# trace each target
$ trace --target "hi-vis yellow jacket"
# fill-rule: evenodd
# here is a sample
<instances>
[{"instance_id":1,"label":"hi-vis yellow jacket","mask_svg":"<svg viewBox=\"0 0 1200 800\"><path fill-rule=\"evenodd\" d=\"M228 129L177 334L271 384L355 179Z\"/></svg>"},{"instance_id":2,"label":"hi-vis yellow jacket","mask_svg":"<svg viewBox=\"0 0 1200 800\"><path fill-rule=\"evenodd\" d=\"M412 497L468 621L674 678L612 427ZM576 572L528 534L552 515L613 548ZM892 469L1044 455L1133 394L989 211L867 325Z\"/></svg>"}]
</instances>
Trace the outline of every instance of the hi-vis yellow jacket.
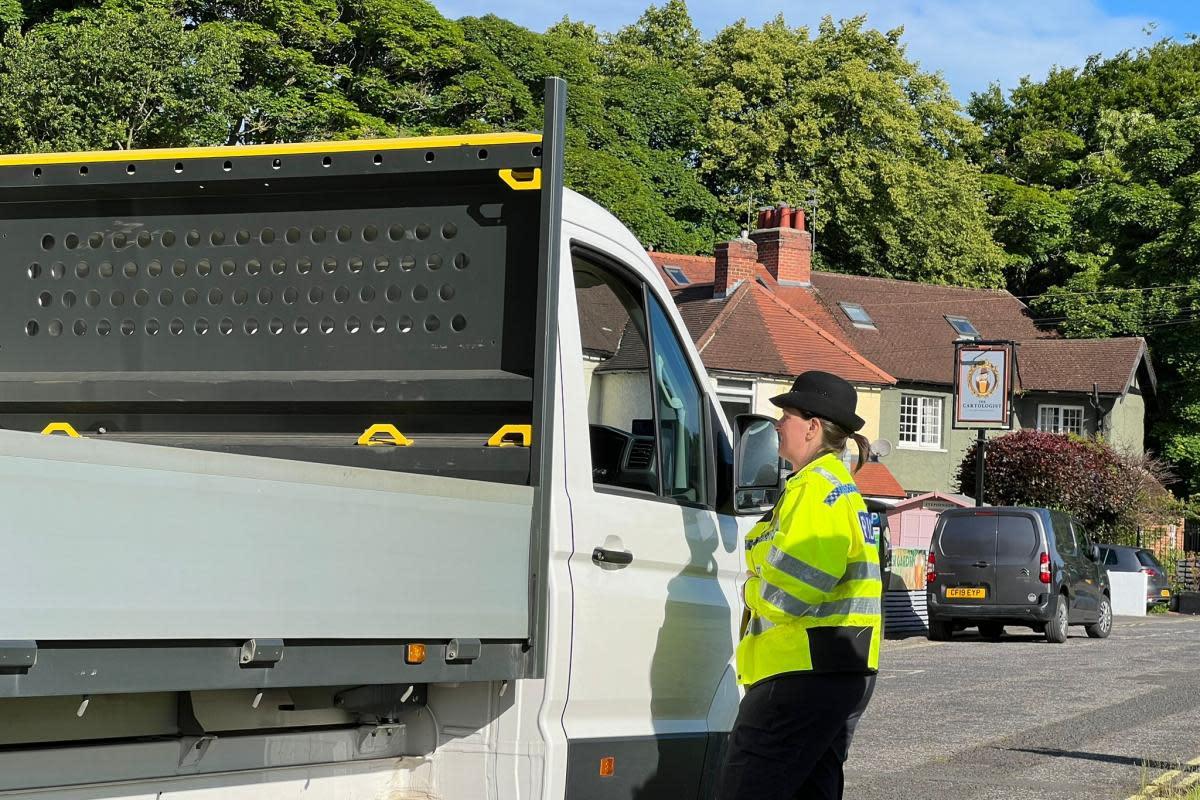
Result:
<instances>
[{"instance_id":1,"label":"hi-vis yellow jacket","mask_svg":"<svg viewBox=\"0 0 1200 800\"><path fill-rule=\"evenodd\" d=\"M744 590L750 613L749 626L737 650L738 682L749 685L779 674L805 671L871 673L877 671L881 636L881 575L876 535L864 503L845 466L835 454L825 454L791 476L775 509L748 533L745 546L748 569L753 573Z\"/></svg>"}]
</instances>

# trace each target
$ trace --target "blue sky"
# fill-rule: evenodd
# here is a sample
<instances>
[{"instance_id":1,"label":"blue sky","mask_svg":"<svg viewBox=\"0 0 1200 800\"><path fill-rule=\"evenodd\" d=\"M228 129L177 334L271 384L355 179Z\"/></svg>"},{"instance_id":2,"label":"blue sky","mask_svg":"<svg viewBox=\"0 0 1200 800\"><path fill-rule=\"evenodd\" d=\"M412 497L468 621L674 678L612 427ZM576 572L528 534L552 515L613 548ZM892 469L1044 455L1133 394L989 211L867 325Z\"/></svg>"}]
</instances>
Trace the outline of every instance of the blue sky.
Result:
<instances>
[{"instance_id":1,"label":"blue sky","mask_svg":"<svg viewBox=\"0 0 1200 800\"><path fill-rule=\"evenodd\" d=\"M1078 66L1092 53L1112 54L1141 46L1163 37L1181 38L1187 33L1200 33L1200 3L1177 0L940 0L811 0L802 3L761 0L756 3L733 3L728 0L689 0L688 5L696 24L707 37L744 15L755 26L783 11L789 24L814 26L824 14L845 18L866 12L870 26L882 29L904 26L909 55L920 62L924 69L943 72L956 96L965 101L972 91L981 90L994 80L1011 89L1024 74L1040 80L1052 65ZM577 0L565 5L559 0L431 0L444 15L452 18L493 13L540 32L567 14L572 18L594 24L602 30L614 30L637 19L652 0ZM1143 31L1153 24L1151 37Z\"/></svg>"}]
</instances>

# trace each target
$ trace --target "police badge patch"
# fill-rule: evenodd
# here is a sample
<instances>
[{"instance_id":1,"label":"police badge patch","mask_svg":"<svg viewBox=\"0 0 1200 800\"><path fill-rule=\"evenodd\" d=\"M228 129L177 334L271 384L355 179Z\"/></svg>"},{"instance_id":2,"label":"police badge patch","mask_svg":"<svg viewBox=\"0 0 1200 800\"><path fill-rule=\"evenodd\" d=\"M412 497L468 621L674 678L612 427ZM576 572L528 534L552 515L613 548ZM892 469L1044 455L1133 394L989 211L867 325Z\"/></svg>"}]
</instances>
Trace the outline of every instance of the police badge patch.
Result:
<instances>
[{"instance_id":1,"label":"police badge patch","mask_svg":"<svg viewBox=\"0 0 1200 800\"><path fill-rule=\"evenodd\" d=\"M867 512L858 512L858 517L864 540L868 544L873 545L877 545L877 538L871 514Z\"/></svg>"}]
</instances>

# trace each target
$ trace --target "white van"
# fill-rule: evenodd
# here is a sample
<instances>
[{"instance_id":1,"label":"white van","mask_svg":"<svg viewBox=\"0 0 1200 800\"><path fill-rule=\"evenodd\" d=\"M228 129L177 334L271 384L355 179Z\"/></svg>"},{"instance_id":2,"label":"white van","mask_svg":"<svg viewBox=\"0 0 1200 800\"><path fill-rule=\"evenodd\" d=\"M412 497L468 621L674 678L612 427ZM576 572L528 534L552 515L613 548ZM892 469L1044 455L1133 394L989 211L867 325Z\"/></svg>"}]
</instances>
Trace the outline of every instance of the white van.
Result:
<instances>
[{"instance_id":1,"label":"white van","mask_svg":"<svg viewBox=\"0 0 1200 800\"><path fill-rule=\"evenodd\" d=\"M771 504L780 484L774 428L762 418L741 418L737 446L668 290L637 240L604 209L561 187L565 85L548 81L546 133L193 150L16 156L0 159L1 228L13 267L1 276L7 323L0 335L0 520L7 570L0 597L0 795L48 798L439 798L452 799L707 797L740 699L733 672L744 529Z\"/></svg>"}]
</instances>

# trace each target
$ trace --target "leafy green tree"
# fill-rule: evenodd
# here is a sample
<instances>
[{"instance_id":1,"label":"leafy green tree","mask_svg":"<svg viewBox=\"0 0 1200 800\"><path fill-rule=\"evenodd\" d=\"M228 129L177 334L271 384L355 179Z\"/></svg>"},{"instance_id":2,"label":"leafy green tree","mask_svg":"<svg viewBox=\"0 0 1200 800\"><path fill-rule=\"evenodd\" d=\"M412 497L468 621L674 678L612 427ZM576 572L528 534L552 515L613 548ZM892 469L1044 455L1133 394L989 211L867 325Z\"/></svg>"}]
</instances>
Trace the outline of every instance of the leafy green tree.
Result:
<instances>
[{"instance_id":1,"label":"leafy green tree","mask_svg":"<svg viewBox=\"0 0 1200 800\"><path fill-rule=\"evenodd\" d=\"M700 81L711 95L700 164L710 185L732 214L744 214L748 204L780 201L803 203L809 187L818 189L821 206L814 222L818 235L817 258L822 265L844 271L958 285L995 286L1003 282L1003 254L992 239L977 168L965 159L965 148L979 138L979 129L961 116L959 106L940 77L922 72L906 57L899 29L885 33L867 28L862 17L836 24L826 17L814 35L806 28L792 29L780 17L758 29L739 22L719 33L707 49Z\"/></svg>"},{"instance_id":2,"label":"leafy green tree","mask_svg":"<svg viewBox=\"0 0 1200 800\"><path fill-rule=\"evenodd\" d=\"M639 21L610 37L601 36L593 26L565 19L542 34L537 45L491 21L488 45L497 56L510 55L532 96L541 101L541 80L547 73L565 77L569 86L566 167L566 184L611 210L649 247L687 253L710 252L716 239L733 234L735 222L722 218L722 208L694 170L705 100L689 72L678 65L696 57L688 48L699 39L681 0L672 0L662 9L651 8ZM676 42L674 49L654 50L646 42ZM551 71L533 72L531 64ZM469 32L476 24L464 21Z\"/></svg>"},{"instance_id":3,"label":"leafy green tree","mask_svg":"<svg viewBox=\"0 0 1200 800\"><path fill-rule=\"evenodd\" d=\"M10 29L17 28L17 30L24 20L24 8L19 0L0 0L0 37Z\"/></svg>"},{"instance_id":4,"label":"leafy green tree","mask_svg":"<svg viewBox=\"0 0 1200 800\"><path fill-rule=\"evenodd\" d=\"M1161 43L1107 60L1092 57L1080 70L1054 69L1043 82L1024 81L1006 100L994 89L973 98L969 108L986 133L975 154L988 173L989 207L996 220L997 237L1009 252L1008 285L1020 293L1039 295L1030 302L1038 316L1058 322L1062 332L1075 337L1139 335L1148 338L1159 378L1159 409L1152 427L1151 443L1172 463L1182 493L1200 493L1200 437L1195 434L1200 416L1200 143L1200 45Z\"/></svg>"},{"instance_id":5,"label":"leafy green tree","mask_svg":"<svg viewBox=\"0 0 1200 800\"><path fill-rule=\"evenodd\" d=\"M239 99L235 88L239 75L236 41L224 25L202 25L187 31L179 19L155 9L136 11L108 7L67 12L24 33L10 27L0 45L0 142L11 152L100 149L211 144L228 138Z\"/></svg>"},{"instance_id":6,"label":"leafy green tree","mask_svg":"<svg viewBox=\"0 0 1200 800\"><path fill-rule=\"evenodd\" d=\"M1075 232L1071 191L1065 190L1056 192L1041 186L1024 184L1006 175L984 174L982 184L989 210L995 221L994 233L998 240L1005 242L1005 272L1009 286L1021 294L1037 294L1064 281L1079 269L1079 254L1075 252Z\"/></svg>"}]
</instances>

